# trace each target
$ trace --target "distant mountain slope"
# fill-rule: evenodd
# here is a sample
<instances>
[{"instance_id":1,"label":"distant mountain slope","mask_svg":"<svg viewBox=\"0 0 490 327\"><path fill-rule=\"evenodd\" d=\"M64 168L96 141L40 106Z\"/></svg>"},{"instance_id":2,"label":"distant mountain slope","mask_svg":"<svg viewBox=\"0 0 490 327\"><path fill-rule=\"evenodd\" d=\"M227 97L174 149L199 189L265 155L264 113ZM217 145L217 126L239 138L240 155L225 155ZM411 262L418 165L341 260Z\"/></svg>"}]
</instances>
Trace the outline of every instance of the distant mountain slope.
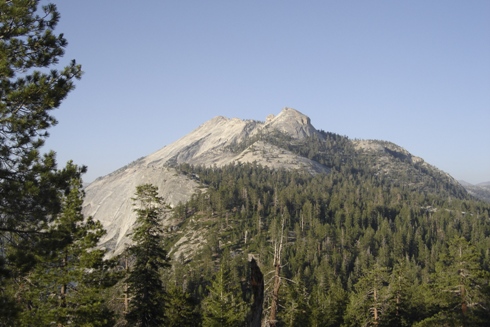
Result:
<instances>
[{"instance_id":1,"label":"distant mountain slope","mask_svg":"<svg viewBox=\"0 0 490 327\"><path fill-rule=\"evenodd\" d=\"M490 202L490 182L479 183L479 184L474 185L470 183L464 181L460 181L461 185L468 191L468 193L481 200L488 202Z\"/></svg>"},{"instance_id":2,"label":"distant mountain slope","mask_svg":"<svg viewBox=\"0 0 490 327\"><path fill-rule=\"evenodd\" d=\"M205 185L200 185L198 179L180 173L174 168L182 164L211 167L221 167L246 163L253 163L275 169L296 170L306 171L311 174L327 174L333 169L348 175L356 175L371 176L390 187L398 187L426 194L441 192L448 196L463 198L467 196L465 189L449 175L426 163L423 159L412 155L404 149L390 142L370 140L351 140L346 137L331 133L320 131L314 128L309 117L292 108L285 108L277 116L269 115L265 122L251 120L231 119L219 116L207 121L192 132L173 143L110 174L100 178L87 186L83 212L101 221L108 232L103 241L104 245L118 253L127 242L127 235L135 220L131 199L138 184L151 183L157 186L166 202L172 206L188 201L195 192L200 189L205 191ZM165 223L170 227L173 223L168 216Z\"/></svg>"},{"instance_id":3,"label":"distant mountain slope","mask_svg":"<svg viewBox=\"0 0 490 327\"><path fill-rule=\"evenodd\" d=\"M403 148L391 142L375 140L355 140L353 142L355 147L362 155L366 156L366 161L373 171L374 174L385 177L389 183L410 188L414 190L435 193L443 191L447 191L449 195L461 198L466 196L466 191L453 177L434 166L429 164L419 157L413 155Z\"/></svg>"}]
</instances>

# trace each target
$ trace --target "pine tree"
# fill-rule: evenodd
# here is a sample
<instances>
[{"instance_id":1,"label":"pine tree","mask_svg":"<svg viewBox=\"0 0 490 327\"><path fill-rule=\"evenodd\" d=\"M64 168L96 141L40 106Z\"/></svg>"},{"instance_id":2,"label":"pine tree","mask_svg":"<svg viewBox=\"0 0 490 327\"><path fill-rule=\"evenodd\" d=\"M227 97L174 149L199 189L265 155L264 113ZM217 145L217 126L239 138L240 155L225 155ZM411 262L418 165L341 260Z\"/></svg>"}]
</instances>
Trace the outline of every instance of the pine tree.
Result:
<instances>
[{"instance_id":1,"label":"pine tree","mask_svg":"<svg viewBox=\"0 0 490 327\"><path fill-rule=\"evenodd\" d=\"M173 286L168 289L166 308L166 327L196 327L200 325L201 317L200 317L197 309L197 305L190 295L177 287Z\"/></svg>"},{"instance_id":2,"label":"pine tree","mask_svg":"<svg viewBox=\"0 0 490 327\"><path fill-rule=\"evenodd\" d=\"M59 194L70 189L70 180L78 177L79 171L71 169L58 170L54 151L41 156L40 150L48 134L47 129L57 123L50 112L59 107L61 103L74 88L74 80L79 79L82 74L80 66L73 61L66 67L60 70L55 67L63 53L67 43L62 34L56 36L54 32L60 17L55 5L49 4L42 8L43 13L38 13L39 0L16 0L10 1L0 0L0 205L0 318L0 323L8 324L9 319L15 319L18 310L13 306L14 302L7 294L5 288L13 277L12 268L14 264L5 257L7 247L15 246L25 265L23 269L27 270L33 267L31 250L39 246L37 242L40 233L48 229L49 222L59 214L62 200ZM22 255L23 249L29 253Z\"/></svg>"},{"instance_id":3,"label":"pine tree","mask_svg":"<svg viewBox=\"0 0 490 327\"><path fill-rule=\"evenodd\" d=\"M274 276L272 289L271 296L271 306L268 320L268 324L273 327L275 327L277 323L277 314L279 307L279 294L281 283L282 254L284 245L284 228L287 218L289 218L289 214L287 214L287 210L285 207L284 211L285 213L281 220L280 229L278 225L276 228L276 234L273 241L274 247L274 260L273 264L274 268ZM275 222L279 225L277 217Z\"/></svg>"},{"instance_id":4,"label":"pine tree","mask_svg":"<svg viewBox=\"0 0 490 327\"><path fill-rule=\"evenodd\" d=\"M347 301L347 294L339 279L338 279L331 282L326 291L317 288L315 292L313 292L311 302L312 311L310 321L310 326L321 327L329 327L340 326L343 319L343 315Z\"/></svg>"},{"instance_id":5,"label":"pine tree","mask_svg":"<svg viewBox=\"0 0 490 327\"><path fill-rule=\"evenodd\" d=\"M162 269L169 267L167 254L163 246L163 229L161 223L164 203L162 198L158 196L158 188L150 184L137 186L134 200L137 217L131 237L134 244L127 249L128 253L135 259L126 281L128 285L129 309L125 316L128 326L153 327L163 326L165 322L165 298L166 294L161 275Z\"/></svg>"},{"instance_id":6,"label":"pine tree","mask_svg":"<svg viewBox=\"0 0 490 327\"><path fill-rule=\"evenodd\" d=\"M54 4L43 6L44 15L40 16L36 13L39 1L9 1L1 0L0 5L0 191L1 198L0 207L0 237L8 233L30 233L41 223L53 217L59 207L58 190L67 190L70 179L74 176L65 176L56 170L56 164L54 151L42 156L39 151L48 135L47 129L58 122L49 112L59 107L62 101L74 87L73 80L81 77L81 67L73 62L62 70L51 69L63 54L67 43L62 34L58 35L53 33L60 17Z\"/></svg>"},{"instance_id":7,"label":"pine tree","mask_svg":"<svg viewBox=\"0 0 490 327\"><path fill-rule=\"evenodd\" d=\"M298 277L284 285L282 289L283 303L283 311L279 315L279 321L283 321L286 326L306 326L310 325L311 309L309 302L310 296L301 278L297 275Z\"/></svg>"},{"instance_id":8,"label":"pine tree","mask_svg":"<svg viewBox=\"0 0 490 327\"><path fill-rule=\"evenodd\" d=\"M245 326L246 310L245 303L241 297L242 292L238 285L231 283L230 272L229 268L223 263L222 263L218 272L208 289L209 295L202 301L203 313L203 327L232 327Z\"/></svg>"},{"instance_id":9,"label":"pine tree","mask_svg":"<svg viewBox=\"0 0 490 327\"><path fill-rule=\"evenodd\" d=\"M389 276L389 290L388 301L384 320L388 326L398 327L405 326L411 326L416 318L420 318L423 312L417 311L414 308L418 305L417 300L413 293L414 289L417 287L416 268L408 261L404 260L400 260L394 267Z\"/></svg>"},{"instance_id":10,"label":"pine tree","mask_svg":"<svg viewBox=\"0 0 490 327\"><path fill-rule=\"evenodd\" d=\"M85 219L81 212L83 199L82 183L80 179L72 179L70 192L63 197L62 211L50 225L49 230L42 235L38 248L32 251L35 259L34 267L25 274L20 271L16 278L17 298L22 310L17 326L47 326L53 324L57 326L110 326L114 323L112 313L108 310L105 304L103 291L114 282L108 269L111 265L103 260L104 251L95 248L100 238L105 232L100 223L89 218Z\"/></svg>"},{"instance_id":11,"label":"pine tree","mask_svg":"<svg viewBox=\"0 0 490 327\"><path fill-rule=\"evenodd\" d=\"M345 326L382 326L388 298L388 274L386 268L375 264L354 286L354 291L351 295L350 300L347 306L345 317Z\"/></svg>"}]
</instances>

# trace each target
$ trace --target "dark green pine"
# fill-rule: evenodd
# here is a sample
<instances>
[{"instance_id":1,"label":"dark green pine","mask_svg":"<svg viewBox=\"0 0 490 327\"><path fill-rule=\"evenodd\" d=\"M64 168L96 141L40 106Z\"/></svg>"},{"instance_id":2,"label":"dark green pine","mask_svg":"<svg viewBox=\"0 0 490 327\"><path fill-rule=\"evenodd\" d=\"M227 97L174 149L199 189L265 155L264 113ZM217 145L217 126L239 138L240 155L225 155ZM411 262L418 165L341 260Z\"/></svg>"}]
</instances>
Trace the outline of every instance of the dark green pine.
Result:
<instances>
[{"instance_id":1,"label":"dark green pine","mask_svg":"<svg viewBox=\"0 0 490 327\"><path fill-rule=\"evenodd\" d=\"M163 199L158 196L158 189L149 183L137 187L135 195L133 199L137 216L131 237L134 244L127 249L128 253L134 258L134 263L129 272L126 282L128 286L129 307L125 317L129 326L154 327L165 325L165 303L166 293L161 276L162 269L169 267L167 254L163 247L163 232L161 224L162 212L164 205Z\"/></svg>"},{"instance_id":2,"label":"dark green pine","mask_svg":"<svg viewBox=\"0 0 490 327\"><path fill-rule=\"evenodd\" d=\"M96 248L98 241L105 232L100 223L89 218L85 219L81 212L83 199L82 183L80 179L73 179L70 192L63 197L61 212L50 225L49 229L42 236L37 249L31 251L35 259L35 266L29 271L17 277L21 286L17 293L17 297L22 306L22 311L17 326L34 326L55 324L61 326L111 326L114 322L113 315L107 307L104 297L104 290L113 283L109 269L110 264L103 259L105 252Z\"/></svg>"}]
</instances>

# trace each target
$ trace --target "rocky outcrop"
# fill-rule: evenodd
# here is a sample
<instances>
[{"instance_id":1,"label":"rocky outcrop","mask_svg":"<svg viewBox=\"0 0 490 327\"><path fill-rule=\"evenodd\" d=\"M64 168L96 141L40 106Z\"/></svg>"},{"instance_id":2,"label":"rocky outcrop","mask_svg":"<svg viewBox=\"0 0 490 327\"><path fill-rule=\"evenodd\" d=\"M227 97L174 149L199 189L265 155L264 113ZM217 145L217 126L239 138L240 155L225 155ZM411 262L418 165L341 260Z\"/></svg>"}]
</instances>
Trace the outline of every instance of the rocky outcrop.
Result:
<instances>
[{"instance_id":1,"label":"rocky outcrop","mask_svg":"<svg viewBox=\"0 0 490 327\"><path fill-rule=\"evenodd\" d=\"M282 168L290 170L298 169L310 172L311 174L320 173L328 173L330 170L326 167L314 161L304 157L299 156L289 151L268 143L261 141L257 141L232 159L234 162L243 163L255 163L275 169Z\"/></svg>"},{"instance_id":2,"label":"rocky outcrop","mask_svg":"<svg viewBox=\"0 0 490 327\"><path fill-rule=\"evenodd\" d=\"M300 139L313 136L321 137L321 134L311 125L310 118L298 111L294 109L290 108L284 108L277 116L273 117L268 117L263 129L277 130L288 135L292 136L293 138Z\"/></svg>"},{"instance_id":3,"label":"rocky outcrop","mask_svg":"<svg viewBox=\"0 0 490 327\"><path fill-rule=\"evenodd\" d=\"M111 251L111 255L120 253L128 242L128 235L136 219L136 215L132 208L134 194L137 186L143 184L150 183L158 187L160 194L168 205L173 206L181 202L187 202L198 186L197 182L177 173L175 169L170 167L145 166L144 161L140 160L107 176L98 179L86 187L83 211L86 216L91 216L100 221L107 232L101 240L101 245L105 247ZM168 226L173 224L168 216L163 223Z\"/></svg>"},{"instance_id":4,"label":"rocky outcrop","mask_svg":"<svg viewBox=\"0 0 490 327\"><path fill-rule=\"evenodd\" d=\"M233 151L233 147L259 134L266 134L275 131L279 131L295 139L301 139L305 137L316 135L321 138L321 134L310 124L310 118L294 109L288 108L284 108L277 116L269 115L265 123L253 120L243 120L236 118L226 118L221 116L211 119L186 136L150 155L144 159L147 165L154 165L188 163L199 165L211 166L213 165L222 166L236 161L239 156Z\"/></svg>"}]
</instances>

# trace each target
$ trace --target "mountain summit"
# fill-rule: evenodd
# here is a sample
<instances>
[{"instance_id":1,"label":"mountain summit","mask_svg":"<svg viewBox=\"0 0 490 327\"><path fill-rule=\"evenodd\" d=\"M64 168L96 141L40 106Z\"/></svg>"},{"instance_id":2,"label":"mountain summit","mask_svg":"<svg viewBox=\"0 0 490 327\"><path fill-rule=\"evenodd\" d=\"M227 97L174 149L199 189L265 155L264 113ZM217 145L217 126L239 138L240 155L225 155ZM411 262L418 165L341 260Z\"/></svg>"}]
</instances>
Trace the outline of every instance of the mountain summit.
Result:
<instances>
[{"instance_id":1,"label":"mountain summit","mask_svg":"<svg viewBox=\"0 0 490 327\"><path fill-rule=\"evenodd\" d=\"M351 174L367 174L378 178L381 182L422 192L430 192L443 188L450 196L463 197L467 195L464 189L449 175L428 164L421 158L413 156L406 150L390 142L370 140L350 140L346 137L331 133L321 132L314 128L309 117L292 108L284 108L278 115L268 115L265 121L247 120L218 116L206 122L190 133L175 142L108 175L97 179L86 188L86 195L84 203L84 213L102 222L107 233L103 240L104 246L119 253L128 241L127 236L136 218L132 208L132 198L137 185L150 183L158 187L161 195L171 207L187 202L197 191L205 191L206 185L201 184L198 176L191 176L180 173L178 167L183 164L218 168L230 165L252 164L277 169L301 171L311 175L320 174L327 174L333 169ZM195 235L188 237L199 243L199 232ZM166 218L165 223L169 228L175 223Z\"/></svg>"},{"instance_id":2,"label":"mountain summit","mask_svg":"<svg viewBox=\"0 0 490 327\"><path fill-rule=\"evenodd\" d=\"M253 120L243 120L236 118L231 119L220 116L214 118L205 123L192 132L168 146L147 157L146 163L151 165L169 163L175 164L186 163L210 166L215 164L221 166L236 162L249 162L250 157L243 152L238 153L234 150L236 146L247 142L261 135L280 132L294 139L300 139L313 136L321 137L319 133L310 123L310 118L294 109L284 108L277 116L269 115L265 123ZM260 157L254 155L254 160L263 161Z\"/></svg>"},{"instance_id":3,"label":"mountain summit","mask_svg":"<svg viewBox=\"0 0 490 327\"><path fill-rule=\"evenodd\" d=\"M316 136L320 135L315 128L311 124L309 117L294 109L285 107L277 116L269 115L263 128L268 129L277 130L297 139L301 139L307 137Z\"/></svg>"}]
</instances>

